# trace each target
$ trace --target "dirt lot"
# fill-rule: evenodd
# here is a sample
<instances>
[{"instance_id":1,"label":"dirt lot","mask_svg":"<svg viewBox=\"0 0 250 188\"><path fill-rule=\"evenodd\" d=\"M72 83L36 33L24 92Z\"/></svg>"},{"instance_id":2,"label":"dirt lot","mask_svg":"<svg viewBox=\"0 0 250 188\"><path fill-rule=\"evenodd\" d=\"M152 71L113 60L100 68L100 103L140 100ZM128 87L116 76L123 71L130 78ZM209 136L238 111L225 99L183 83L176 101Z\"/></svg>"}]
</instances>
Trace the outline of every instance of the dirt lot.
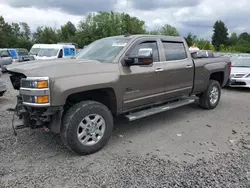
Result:
<instances>
[{"instance_id":1,"label":"dirt lot","mask_svg":"<svg viewBox=\"0 0 250 188\"><path fill-rule=\"evenodd\" d=\"M221 102L217 109L210 111L203 110L195 105L191 105L153 116L134 122L128 123L118 119L112 137L104 149L97 153L89 156L79 156L67 150L62 144L59 136L46 133L42 130L18 130L17 142L13 135L11 124L12 112L7 112L5 108L14 107L16 91L13 91L8 79L8 75L4 74L2 78L8 82L9 90L0 100L0 187L18 188L23 187L55 187L89 187L94 188L115 187L119 188L128 187L211 187L230 187L234 188L241 187L250 187L250 104L250 90L229 89L223 90Z\"/></svg>"}]
</instances>

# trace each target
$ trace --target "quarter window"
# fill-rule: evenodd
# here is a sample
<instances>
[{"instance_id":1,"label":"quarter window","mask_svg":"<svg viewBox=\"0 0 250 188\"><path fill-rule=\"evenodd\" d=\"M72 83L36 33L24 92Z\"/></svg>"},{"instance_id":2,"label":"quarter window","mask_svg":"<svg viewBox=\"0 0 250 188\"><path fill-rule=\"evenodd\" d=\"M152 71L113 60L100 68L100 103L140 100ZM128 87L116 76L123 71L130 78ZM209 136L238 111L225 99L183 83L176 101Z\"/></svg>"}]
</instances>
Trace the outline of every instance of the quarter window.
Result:
<instances>
[{"instance_id":1,"label":"quarter window","mask_svg":"<svg viewBox=\"0 0 250 188\"><path fill-rule=\"evenodd\" d=\"M187 58L186 50L184 44L181 42L167 42L163 41L163 45L166 58L166 62L167 61L182 60Z\"/></svg>"}]
</instances>

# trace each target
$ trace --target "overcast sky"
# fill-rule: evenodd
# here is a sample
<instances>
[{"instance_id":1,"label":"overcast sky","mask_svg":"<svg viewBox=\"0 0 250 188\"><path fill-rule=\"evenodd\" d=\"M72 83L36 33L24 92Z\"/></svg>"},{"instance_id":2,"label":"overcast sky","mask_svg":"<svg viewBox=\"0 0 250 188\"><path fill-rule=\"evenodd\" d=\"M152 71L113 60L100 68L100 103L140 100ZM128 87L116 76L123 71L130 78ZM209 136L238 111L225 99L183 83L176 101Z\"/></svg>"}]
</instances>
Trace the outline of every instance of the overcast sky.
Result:
<instances>
[{"instance_id":1,"label":"overcast sky","mask_svg":"<svg viewBox=\"0 0 250 188\"><path fill-rule=\"evenodd\" d=\"M0 0L0 14L9 22L19 22L24 21L28 23L33 31L37 26L44 25L51 26L57 28L68 21L77 24L84 16L90 12L103 11L111 11L125 12L137 17L145 21L148 30L161 27L165 24L170 24L176 27L180 32L182 36L186 36L188 32L191 32L202 38L210 39L213 31L213 25L215 21L219 19L225 22L230 32L250 32L250 13L249 9L250 5L250 0L240 0L236 1L230 0Z\"/></svg>"}]
</instances>

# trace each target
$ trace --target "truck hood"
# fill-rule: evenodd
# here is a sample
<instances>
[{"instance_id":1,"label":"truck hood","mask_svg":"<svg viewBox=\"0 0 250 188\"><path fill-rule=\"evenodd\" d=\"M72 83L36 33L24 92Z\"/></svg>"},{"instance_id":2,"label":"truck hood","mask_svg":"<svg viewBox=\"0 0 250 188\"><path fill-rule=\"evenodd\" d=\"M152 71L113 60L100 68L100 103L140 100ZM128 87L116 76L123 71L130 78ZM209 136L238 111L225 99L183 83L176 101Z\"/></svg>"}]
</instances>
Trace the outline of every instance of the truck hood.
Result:
<instances>
[{"instance_id":1,"label":"truck hood","mask_svg":"<svg viewBox=\"0 0 250 188\"><path fill-rule=\"evenodd\" d=\"M52 78L68 77L73 76L87 74L94 74L103 73L114 72L118 72L118 65L113 63L102 63L98 61L90 60L65 59L57 59L53 60L47 60L41 61L41 60L25 62L9 65L6 69L11 72L21 73L28 77L42 77L46 76Z\"/></svg>"}]
</instances>

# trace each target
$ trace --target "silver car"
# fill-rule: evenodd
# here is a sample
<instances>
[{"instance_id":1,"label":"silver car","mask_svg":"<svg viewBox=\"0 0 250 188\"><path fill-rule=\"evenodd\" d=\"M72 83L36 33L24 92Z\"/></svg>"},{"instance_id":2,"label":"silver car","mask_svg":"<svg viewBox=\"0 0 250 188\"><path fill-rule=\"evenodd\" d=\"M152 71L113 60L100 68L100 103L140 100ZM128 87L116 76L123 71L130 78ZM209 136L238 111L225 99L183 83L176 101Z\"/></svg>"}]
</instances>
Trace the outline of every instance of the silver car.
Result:
<instances>
[{"instance_id":1,"label":"silver car","mask_svg":"<svg viewBox=\"0 0 250 188\"><path fill-rule=\"evenodd\" d=\"M1 79L1 75L2 73L0 68L0 97L3 96L3 95L7 89L7 87L5 83L5 81L4 83Z\"/></svg>"},{"instance_id":2,"label":"silver car","mask_svg":"<svg viewBox=\"0 0 250 188\"><path fill-rule=\"evenodd\" d=\"M0 70L1 68L3 73L4 71L5 73L6 69L5 67L8 65L12 64L13 60L10 55L7 49L0 49Z\"/></svg>"},{"instance_id":3,"label":"silver car","mask_svg":"<svg viewBox=\"0 0 250 188\"><path fill-rule=\"evenodd\" d=\"M230 79L229 86L234 87L241 87L250 88L250 57L231 57L232 65L232 67Z\"/></svg>"}]
</instances>

